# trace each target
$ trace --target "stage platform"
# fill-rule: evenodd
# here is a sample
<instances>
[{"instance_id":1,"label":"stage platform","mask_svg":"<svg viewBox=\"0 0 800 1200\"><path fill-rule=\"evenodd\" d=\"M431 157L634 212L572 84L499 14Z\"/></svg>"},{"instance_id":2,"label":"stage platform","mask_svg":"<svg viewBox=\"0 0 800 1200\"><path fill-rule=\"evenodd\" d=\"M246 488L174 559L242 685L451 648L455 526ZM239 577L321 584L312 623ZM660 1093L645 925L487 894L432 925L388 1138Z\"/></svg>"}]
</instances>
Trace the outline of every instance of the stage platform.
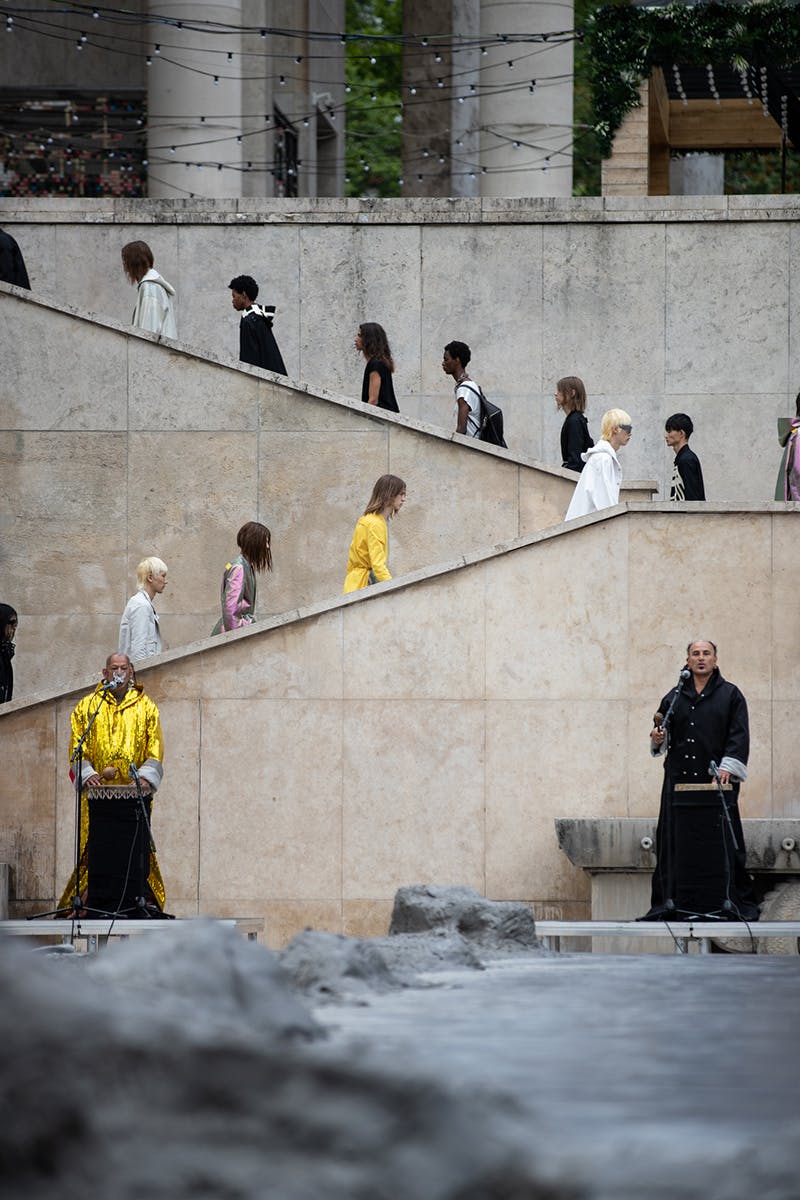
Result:
<instances>
[{"instance_id":1,"label":"stage platform","mask_svg":"<svg viewBox=\"0 0 800 1200\"><path fill-rule=\"evenodd\" d=\"M576 921L536 920L536 932L547 948L560 950L562 940L603 937L640 939L644 942L652 938L673 939L676 953L687 953L691 943L696 942L700 953L711 953L711 940L743 939L800 938L800 921L760 921L751 923L724 921L695 921L655 922L602 920Z\"/></svg>"},{"instance_id":2,"label":"stage platform","mask_svg":"<svg viewBox=\"0 0 800 1200\"><path fill-rule=\"evenodd\" d=\"M188 918L141 920L117 919L66 919L62 918L22 919L0 921L0 935L34 938L56 937L66 944L82 941L86 943L89 951L94 952L111 938L126 938L134 936L155 936L176 925L198 920L213 920L217 923L234 927L251 941L255 941L264 928L264 919L252 917L228 918Z\"/></svg>"}]
</instances>

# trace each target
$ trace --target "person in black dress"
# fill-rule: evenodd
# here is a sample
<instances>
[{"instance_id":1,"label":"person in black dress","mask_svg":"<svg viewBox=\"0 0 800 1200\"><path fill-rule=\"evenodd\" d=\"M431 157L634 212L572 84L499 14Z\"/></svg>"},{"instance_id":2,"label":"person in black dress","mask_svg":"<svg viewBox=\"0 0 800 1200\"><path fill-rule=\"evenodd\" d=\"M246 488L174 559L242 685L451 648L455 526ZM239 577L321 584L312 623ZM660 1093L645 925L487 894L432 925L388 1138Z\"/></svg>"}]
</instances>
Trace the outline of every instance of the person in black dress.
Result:
<instances>
[{"instance_id":1,"label":"person in black dress","mask_svg":"<svg viewBox=\"0 0 800 1200\"><path fill-rule=\"evenodd\" d=\"M287 376L286 367L272 330L275 308L271 306L265 308L255 303L259 290L257 283L252 277L242 275L232 279L229 285L232 295L232 304L235 310L241 312L240 331L240 361Z\"/></svg>"},{"instance_id":2,"label":"person in black dress","mask_svg":"<svg viewBox=\"0 0 800 1200\"><path fill-rule=\"evenodd\" d=\"M393 412L399 411L394 391L392 377L394 370L394 364L386 333L380 324L368 322L360 324L354 342L356 350L362 354L366 361L362 386L362 401Z\"/></svg>"},{"instance_id":3,"label":"person in black dress","mask_svg":"<svg viewBox=\"0 0 800 1200\"><path fill-rule=\"evenodd\" d=\"M586 400L585 386L579 377L565 377L557 382L555 396L557 408L566 414L561 433L562 466L580 473L585 465L581 455L595 444L588 431L588 423L585 416Z\"/></svg>"},{"instance_id":4,"label":"person in black dress","mask_svg":"<svg viewBox=\"0 0 800 1200\"><path fill-rule=\"evenodd\" d=\"M13 674L12 661L15 651L14 640L18 623L17 612L10 606L0 602L0 703L11 701L13 694Z\"/></svg>"}]
</instances>

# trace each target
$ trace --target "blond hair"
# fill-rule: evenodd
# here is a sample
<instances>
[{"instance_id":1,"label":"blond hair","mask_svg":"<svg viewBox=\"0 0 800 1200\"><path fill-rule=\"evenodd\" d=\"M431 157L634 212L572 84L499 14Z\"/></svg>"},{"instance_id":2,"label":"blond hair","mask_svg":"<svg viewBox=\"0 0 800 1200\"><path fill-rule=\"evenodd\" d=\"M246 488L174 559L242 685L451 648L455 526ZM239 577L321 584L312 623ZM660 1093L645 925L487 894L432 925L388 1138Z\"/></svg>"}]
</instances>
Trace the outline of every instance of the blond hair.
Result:
<instances>
[{"instance_id":1,"label":"blond hair","mask_svg":"<svg viewBox=\"0 0 800 1200\"><path fill-rule=\"evenodd\" d=\"M609 410L603 414L601 425L601 439L608 441L615 428L625 425L632 425L632 420L629 414L623 410L618 408Z\"/></svg>"},{"instance_id":2,"label":"blond hair","mask_svg":"<svg viewBox=\"0 0 800 1200\"><path fill-rule=\"evenodd\" d=\"M165 563L158 557L152 556L146 558L139 563L136 569L137 580L140 587L144 587L149 575L153 575L166 574L168 569Z\"/></svg>"}]
</instances>

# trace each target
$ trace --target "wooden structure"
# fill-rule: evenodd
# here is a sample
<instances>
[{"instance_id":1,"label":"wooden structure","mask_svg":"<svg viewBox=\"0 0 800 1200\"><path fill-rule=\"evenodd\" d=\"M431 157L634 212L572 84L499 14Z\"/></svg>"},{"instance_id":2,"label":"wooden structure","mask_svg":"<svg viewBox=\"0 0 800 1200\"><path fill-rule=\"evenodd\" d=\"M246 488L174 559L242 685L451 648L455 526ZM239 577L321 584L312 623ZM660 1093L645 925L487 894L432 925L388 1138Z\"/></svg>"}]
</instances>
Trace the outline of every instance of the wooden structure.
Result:
<instances>
[{"instance_id":1,"label":"wooden structure","mask_svg":"<svg viewBox=\"0 0 800 1200\"><path fill-rule=\"evenodd\" d=\"M791 121L797 101L793 87L783 77L775 84L773 71L769 78L755 73L748 79L723 68L673 68L671 73L658 66L640 88L641 106L629 113L616 135L611 157L602 163L602 192L603 196L670 195L669 162L672 151L781 150L785 135L791 143Z\"/></svg>"}]
</instances>

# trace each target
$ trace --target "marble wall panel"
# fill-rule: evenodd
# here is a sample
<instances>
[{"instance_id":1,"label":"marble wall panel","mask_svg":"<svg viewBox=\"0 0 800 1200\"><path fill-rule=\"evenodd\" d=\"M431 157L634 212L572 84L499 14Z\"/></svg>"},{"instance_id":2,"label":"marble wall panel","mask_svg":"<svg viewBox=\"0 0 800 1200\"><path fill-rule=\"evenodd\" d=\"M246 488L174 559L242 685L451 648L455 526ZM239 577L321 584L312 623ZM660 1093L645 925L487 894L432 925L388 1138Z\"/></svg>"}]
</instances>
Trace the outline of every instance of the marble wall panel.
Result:
<instances>
[{"instance_id":1,"label":"marble wall panel","mask_svg":"<svg viewBox=\"0 0 800 1200\"><path fill-rule=\"evenodd\" d=\"M386 428L379 422L370 422L362 433L271 433L261 438L259 452L259 509L273 536L274 573L266 588L262 612L277 612L321 598L341 594L346 570L348 550L356 521L366 506L376 479L389 470ZM398 567L402 567L402 556L397 556Z\"/></svg>"},{"instance_id":2,"label":"marble wall panel","mask_svg":"<svg viewBox=\"0 0 800 1200\"><path fill-rule=\"evenodd\" d=\"M175 431L186 432L194 430L254 431L257 427L259 379L250 373L218 367L210 371L207 362L171 350L144 339L129 339L128 380L128 407L130 430L135 431Z\"/></svg>"},{"instance_id":3,"label":"marble wall panel","mask_svg":"<svg viewBox=\"0 0 800 1200\"><path fill-rule=\"evenodd\" d=\"M202 705L201 750L203 764L200 819L200 894L240 899L250 896L296 901L339 896L341 885L342 712L339 705L330 701L251 700L207 700Z\"/></svg>"},{"instance_id":4,"label":"marble wall panel","mask_svg":"<svg viewBox=\"0 0 800 1200\"><path fill-rule=\"evenodd\" d=\"M777 418L794 415L794 404L779 394L739 394L669 395L664 396L664 420L674 412L687 412L696 427L691 439L691 447L701 460L707 501L736 503L773 501L782 453L777 434ZM663 498L668 499L674 456L668 448L665 452ZM735 425L741 432L741 437L721 436L721 432Z\"/></svg>"},{"instance_id":5,"label":"marble wall panel","mask_svg":"<svg viewBox=\"0 0 800 1200\"><path fill-rule=\"evenodd\" d=\"M409 399L420 392L420 361L425 349L421 346L420 307L421 283L421 230L419 226L357 227L353 245L359 290L343 297L345 309L354 317L350 345L361 321L375 321L383 326L387 334L395 363L394 386L400 410L406 413ZM324 256L325 231L315 229L314 252ZM359 357L359 370L355 395L360 396L364 361ZM350 363L350 353L345 354L343 346L339 361ZM352 387L345 389L350 395Z\"/></svg>"},{"instance_id":6,"label":"marble wall panel","mask_svg":"<svg viewBox=\"0 0 800 1200\"><path fill-rule=\"evenodd\" d=\"M342 932L347 936L361 938L383 937L388 935L393 907L393 901L385 900L346 900L343 905L343 923Z\"/></svg>"},{"instance_id":7,"label":"marble wall panel","mask_svg":"<svg viewBox=\"0 0 800 1200\"><path fill-rule=\"evenodd\" d=\"M78 827L77 798L73 782L70 778L71 722L71 713L80 698L92 689L91 684L80 691L61 698L52 704L55 721L54 752L54 764L51 785L55 801L56 814L54 826L55 848L54 877L52 883L54 904L58 902L75 867L76 843L76 832Z\"/></svg>"},{"instance_id":8,"label":"marble wall panel","mask_svg":"<svg viewBox=\"0 0 800 1200\"><path fill-rule=\"evenodd\" d=\"M300 315L299 377L350 397L360 397L364 361L353 345L358 323L372 318L387 327L387 320L381 320L377 314L362 315L365 291L363 270L364 264L359 252L358 229L344 226L303 228L300 244L300 289L303 299ZM319 285L322 278L335 280L335 287ZM387 328L390 340L394 330ZM326 264L323 275L321 263Z\"/></svg>"},{"instance_id":9,"label":"marble wall panel","mask_svg":"<svg viewBox=\"0 0 800 1200\"><path fill-rule=\"evenodd\" d=\"M675 681L668 681L663 687L657 684L642 696L635 695L628 701L626 716L627 807L605 814L610 816L657 817L659 809L663 774L664 757L651 756L649 734L654 725L653 716L657 709L659 701L671 682L673 687L679 675L675 670Z\"/></svg>"},{"instance_id":10,"label":"marble wall panel","mask_svg":"<svg viewBox=\"0 0 800 1200\"><path fill-rule=\"evenodd\" d=\"M626 812L627 794L625 701L593 698L588 700L491 701L486 709L486 893L498 899L583 899L588 891L588 878L558 850L554 822L559 816L582 817ZM603 746L603 770L597 770L597 760L586 747Z\"/></svg>"},{"instance_id":11,"label":"marble wall panel","mask_svg":"<svg viewBox=\"0 0 800 1200\"><path fill-rule=\"evenodd\" d=\"M444 344L455 339L469 344L472 354L468 372L479 382L487 396L503 407L502 395L520 394L523 380L530 395L541 391L543 310L542 305L542 227L530 225L498 226L422 227L422 281L420 323L420 386L423 393L435 393L451 385L440 369ZM509 305L504 298L514 298Z\"/></svg>"},{"instance_id":12,"label":"marble wall panel","mask_svg":"<svg viewBox=\"0 0 800 1200\"><path fill-rule=\"evenodd\" d=\"M78 680L99 675L108 654L116 650L122 609L109 613L92 612L88 606L83 612L66 614L50 613L27 614L21 609L15 661L15 698L44 692L50 693L59 688L75 687Z\"/></svg>"},{"instance_id":13,"label":"marble wall panel","mask_svg":"<svg viewBox=\"0 0 800 1200\"><path fill-rule=\"evenodd\" d=\"M29 224L15 224L12 230L7 229L17 241L24 260L32 290L40 295L58 296L57 278L54 269L55 261L56 225L32 223ZM70 305L74 301L66 300ZM61 296L62 302L66 298Z\"/></svg>"},{"instance_id":14,"label":"marble wall panel","mask_svg":"<svg viewBox=\"0 0 800 1200\"><path fill-rule=\"evenodd\" d=\"M49 308L20 303L13 297L2 294L3 368L0 384L0 428L11 430L124 430L126 421L126 400L124 383L127 357L125 339L110 337L106 331Z\"/></svg>"},{"instance_id":15,"label":"marble wall panel","mask_svg":"<svg viewBox=\"0 0 800 1200\"><path fill-rule=\"evenodd\" d=\"M487 576L481 566L469 570L440 577L421 587L405 589L392 599L392 619L387 621L387 606L372 601L341 610L343 633L344 699L372 700L390 705L403 700L432 699L466 699L482 697L485 674L484 647L484 594Z\"/></svg>"},{"instance_id":16,"label":"marble wall panel","mask_svg":"<svg viewBox=\"0 0 800 1200\"><path fill-rule=\"evenodd\" d=\"M178 231L178 254L180 267L179 332L191 330L191 337L185 337L192 345L239 359L239 314L233 309L228 284L237 275L251 275L259 285L258 303L276 306L274 333L291 378L299 378L300 277L299 260L300 229L296 226L264 223L249 224L217 227L210 238L208 228L200 225L181 226Z\"/></svg>"},{"instance_id":17,"label":"marble wall panel","mask_svg":"<svg viewBox=\"0 0 800 1200\"><path fill-rule=\"evenodd\" d=\"M568 533L564 538L554 539L516 550L491 564L491 583L486 593L486 695L492 699L539 699L546 696L554 700L582 699L587 696L621 699L626 695L628 684L625 648L627 632L628 556L626 529L622 522L613 519Z\"/></svg>"},{"instance_id":18,"label":"marble wall panel","mask_svg":"<svg viewBox=\"0 0 800 1200\"><path fill-rule=\"evenodd\" d=\"M438 562L448 562L462 554L484 549L519 536L519 501L518 466L472 445L426 438L424 457L420 454L419 436L398 425L391 425L389 471L400 476L408 485L407 499L402 511L392 523L391 536L392 551L391 568L405 571Z\"/></svg>"},{"instance_id":19,"label":"marble wall panel","mask_svg":"<svg viewBox=\"0 0 800 1200\"><path fill-rule=\"evenodd\" d=\"M776 806L773 799L773 749L774 741L773 722L776 708L769 699L755 699L746 692L750 729L750 753L748 763L748 777L741 790L740 809L742 817L756 818L777 815L789 815Z\"/></svg>"},{"instance_id":20,"label":"marble wall panel","mask_svg":"<svg viewBox=\"0 0 800 1200\"><path fill-rule=\"evenodd\" d=\"M259 383L259 429L262 434L277 432L344 432L359 433L364 431L364 417L360 407L355 409L342 405L334 404L315 396L273 383L261 379ZM377 423L374 428L381 428Z\"/></svg>"},{"instance_id":21,"label":"marble wall panel","mask_svg":"<svg viewBox=\"0 0 800 1200\"><path fill-rule=\"evenodd\" d=\"M665 391L675 394L720 393L785 393L791 385L787 377L789 324L790 227L785 224L715 223L708 225L684 224L667 226Z\"/></svg>"},{"instance_id":22,"label":"marble wall panel","mask_svg":"<svg viewBox=\"0 0 800 1200\"><path fill-rule=\"evenodd\" d=\"M160 697L177 698L184 694L209 698L246 700L255 697L295 699L339 699L342 694L342 610L336 609L298 623L289 623L270 630L261 629L258 623L242 634L220 635L211 642L202 643L204 649L189 659L138 671L138 677L158 702Z\"/></svg>"},{"instance_id":23,"label":"marble wall panel","mask_svg":"<svg viewBox=\"0 0 800 1200\"><path fill-rule=\"evenodd\" d=\"M3 569L14 582L12 602L21 614L115 611L122 574L116 562L125 540L126 499L124 490L111 483L124 475L127 452L125 436L113 433L0 432L0 508L3 514Z\"/></svg>"},{"instance_id":24,"label":"marble wall panel","mask_svg":"<svg viewBox=\"0 0 800 1200\"><path fill-rule=\"evenodd\" d=\"M593 398L591 412L598 412L597 397L606 397L604 408L615 407L623 395L659 394L663 387L664 354L664 228L657 225L585 226L551 225L543 230L543 309L542 392L565 375L578 375Z\"/></svg>"},{"instance_id":25,"label":"marble wall panel","mask_svg":"<svg viewBox=\"0 0 800 1200\"><path fill-rule=\"evenodd\" d=\"M800 323L797 318L798 308L800 301L800 280L797 272L793 267L800 259L797 255L800 251L800 229L795 221L790 227L789 244L790 255L789 294L789 303L788 307L789 319L788 361L787 372L787 402L786 413L792 414L795 409L794 399L800 386Z\"/></svg>"},{"instance_id":26,"label":"marble wall panel","mask_svg":"<svg viewBox=\"0 0 800 1200\"><path fill-rule=\"evenodd\" d=\"M225 565L237 552L236 533L245 521L261 517L257 509L257 438L251 433L194 432L141 433L129 436L127 550L129 582L134 578L135 565L149 553L161 557L168 567L168 586L157 602L167 631L169 614L196 610L198 600L207 601L209 609L219 604L219 587Z\"/></svg>"},{"instance_id":27,"label":"marble wall panel","mask_svg":"<svg viewBox=\"0 0 800 1200\"><path fill-rule=\"evenodd\" d=\"M800 531L800 511L787 511L773 514L770 521L772 547L771 570L771 615L772 637L778 647L793 647L800 644L800 606L797 599L800 594L800 565L796 551L798 535ZM772 658L773 699L789 707L800 698L800 673L793 653L777 653ZM762 620L766 621L766 614L762 614Z\"/></svg>"},{"instance_id":28,"label":"marble wall panel","mask_svg":"<svg viewBox=\"0 0 800 1200\"><path fill-rule=\"evenodd\" d=\"M772 808L770 812L760 812L748 815L800 817L800 761L794 749L797 741L797 715L795 706L784 701L776 701L772 707L772 734L771 757L772 781Z\"/></svg>"},{"instance_id":29,"label":"marble wall panel","mask_svg":"<svg viewBox=\"0 0 800 1200\"><path fill-rule=\"evenodd\" d=\"M83 223L56 225L55 274L58 280L58 291L61 301L130 325L136 302L136 290L127 280L121 262L121 247L130 241L144 240L154 253L155 267L177 290L176 315L179 339L191 341L190 331L182 319L177 247L177 228L169 225Z\"/></svg>"},{"instance_id":30,"label":"marble wall panel","mask_svg":"<svg viewBox=\"0 0 800 1200\"><path fill-rule=\"evenodd\" d=\"M570 480L533 471L521 470L519 474L520 536L533 533L541 529L560 524L563 520L574 490L575 484Z\"/></svg>"},{"instance_id":31,"label":"marble wall panel","mask_svg":"<svg viewBox=\"0 0 800 1200\"><path fill-rule=\"evenodd\" d=\"M12 865L11 899L38 900L45 902L42 907L48 906L52 895L55 860L55 810L53 782L57 754L55 713L52 706L38 706L35 710L9 714L4 717L1 731L3 769L0 773L0 807L3 817L0 827L0 860Z\"/></svg>"},{"instance_id":32,"label":"marble wall panel","mask_svg":"<svg viewBox=\"0 0 800 1200\"><path fill-rule=\"evenodd\" d=\"M771 523L769 514L738 514L735 524L726 519L726 515L677 510L673 513L650 514L642 521L632 514L628 560L630 595L635 599L636 611L649 621L650 635L640 653L629 656L627 664L630 687L635 694L662 696L674 685L685 658L687 644L692 638L706 636L718 643L720 672L740 687L750 702L771 697L771 668L753 651L758 637L771 638Z\"/></svg>"},{"instance_id":33,"label":"marble wall panel","mask_svg":"<svg viewBox=\"0 0 800 1200\"><path fill-rule=\"evenodd\" d=\"M371 898L390 901L399 886L421 883L462 884L484 890L484 711L482 702L413 700L405 698L376 705L374 700L346 701L343 706L343 899Z\"/></svg>"},{"instance_id":34,"label":"marble wall panel","mask_svg":"<svg viewBox=\"0 0 800 1200\"><path fill-rule=\"evenodd\" d=\"M181 699L153 697L158 703L164 742L164 777L153 804L151 824L167 896L166 911L172 911L173 900L196 905L199 887L200 816L199 807L201 772L200 749L200 700L192 695Z\"/></svg>"}]
</instances>

